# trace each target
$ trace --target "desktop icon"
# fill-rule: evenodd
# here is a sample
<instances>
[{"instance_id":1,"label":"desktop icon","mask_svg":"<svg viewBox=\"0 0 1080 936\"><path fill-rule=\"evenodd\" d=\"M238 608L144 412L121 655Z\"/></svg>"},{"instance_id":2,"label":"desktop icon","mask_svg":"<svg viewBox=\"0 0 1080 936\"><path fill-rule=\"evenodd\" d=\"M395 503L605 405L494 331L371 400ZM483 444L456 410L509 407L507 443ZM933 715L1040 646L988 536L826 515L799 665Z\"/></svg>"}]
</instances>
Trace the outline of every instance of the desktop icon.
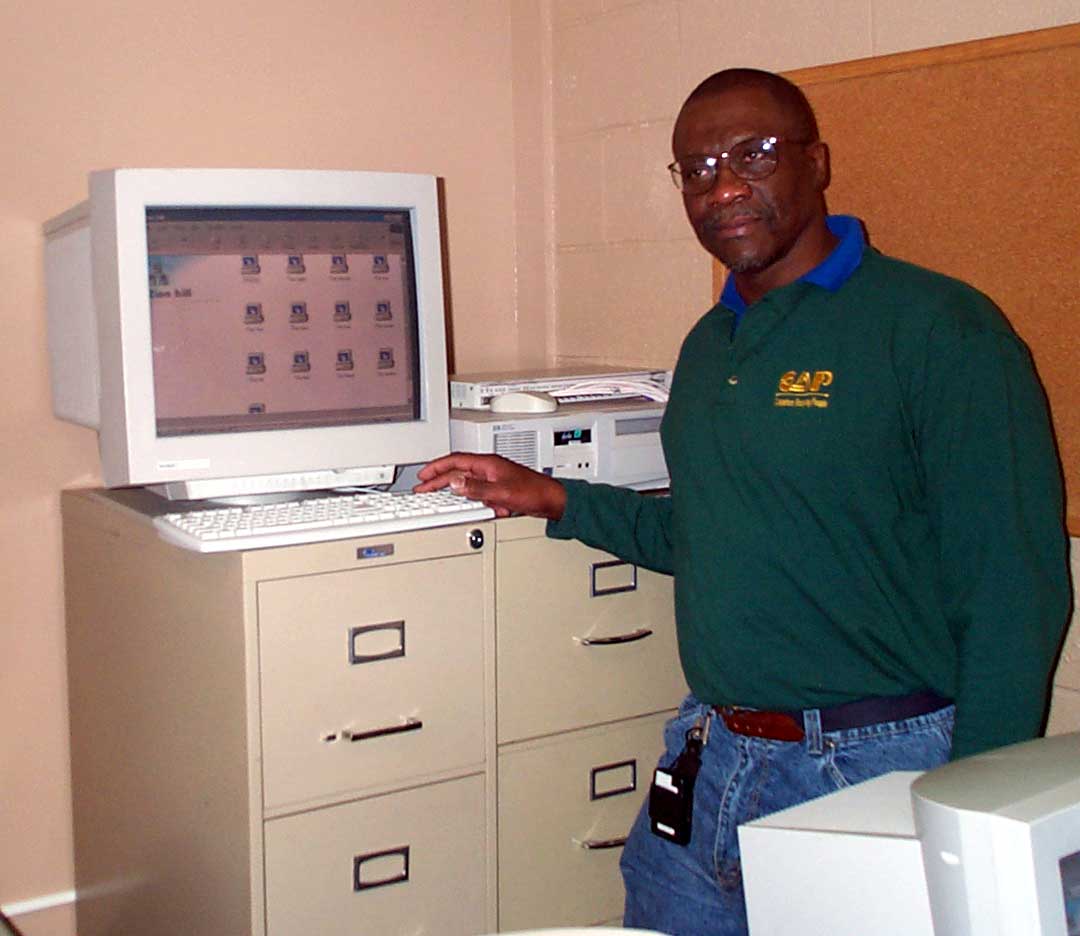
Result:
<instances>
[{"instance_id":1,"label":"desktop icon","mask_svg":"<svg viewBox=\"0 0 1080 936\"><path fill-rule=\"evenodd\" d=\"M390 301L380 301L376 303L375 322L388 322L393 320L391 305Z\"/></svg>"},{"instance_id":2,"label":"desktop icon","mask_svg":"<svg viewBox=\"0 0 1080 936\"><path fill-rule=\"evenodd\" d=\"M289 320L290 324L302 324L307 323L309 319L306 302L291 303Z\"/></svg>"},{"instance_id":3,"label":"desktop icon","mask_svg":"<svg viewBox=\"0 0 1080 936\"><path fill-rule=\"evenodd\" d=\"M306 272L303 255L297 254L289 254L287 261L287 274L292 275L300 275Z\"/></svg>"},{"instance_id":4,"label":"desktop icon","mask_svg":"<svg viewBox=\"0 0 1080 936\"><path fill-rule=\"evenodd\" d=\"M354 368L353 354L350 348L337 351L336 369L339 371L352 371Z\"/></svg>"},{"instance_id":5,"label":"desktop icon","mask_svg":"<svg viewBox=\"0 0 1080 936\"><path fill-rule=\"evenodd\" d=\"M335 302L334 307L333 320L336 322L347 322L351 321L351 313L350 304L347 300L342 302Z\"/></svg>"},{"instance_id":6,"label":"desktop icon","mask_svg":"<svg viewBox=\"0 0 1080 936\"><path fill-rule=\"evenodd\" d=\"M159 261L151 261L149 269L149 283L151 287L163 287L169 285L169 277L164 271L163 264Z\"/></svg>"},{"instance_id":7,"label":"desktop icon","mask_svg":"<svg viewBox=\"0 0 1080 936\"><path fill-rule=\"evenodd\" d=\"M305 373L310 372L311 368L309 353L307 350L294 352L292 358L292 366L291 368L294 373Z\"/></svg>"},{"instance_id":8,"label":"desktop icon","mask_svg":"<svg viewBox=\"0 0 1080 936\"><path fill-rule=\"evenodd\" d=\"M389 265L388 258L384 255L373 255L372 272L376 274L384 274L389 273Z\"/></svg>"},{"instance_id":9,"label":"desktop icon","mask_svg":"<svg viewBox=\"0 0 1080 936\"><path fill-rule=\"evenodd\" d=\"M245 307L244 321L246 325L257 325L264 323L264 316L261 303L248 303Z\"/></svg>"},{"instance_id":10,"label":"desktop icon","mask_svg":"<svg viewBox=\"0 0 1080 936\"><path fill-rule=\"evenodd\" d=\"M379 349L378 356L377 368L382 370L395 368L394 353L393 348L387 347Z\"/></svg>"},{"instance_id":11,"label":"desktop icon","mask_svg":"<svg viewBox=\"0 0 1080 936\"><path fill-rule=\"evenodd\" d=\"M266 373L266 365L264 352L252 352L247 355L246 373L249 375L261 375Z\"/></svg>"},{"instance_id":12,"label":"desktop icon","mask_svg":"<svg viewBox=\"0 0 1080 936\"><path fill-rule=\"evenodd\" d=\"M331 256L331 274L347 274L349 271L346 254L336 254Z\"/></svg>"},{"instance_id":13,"label":"desktop icon","mask_svg":"<svg viewBox=\"0 0 1080 936\"><path fill-rule=\"evenodd\" d=\"M242 258L241 275L259 275L261 271L258 255L243 255Z\"/></svg>"}]
</instances>

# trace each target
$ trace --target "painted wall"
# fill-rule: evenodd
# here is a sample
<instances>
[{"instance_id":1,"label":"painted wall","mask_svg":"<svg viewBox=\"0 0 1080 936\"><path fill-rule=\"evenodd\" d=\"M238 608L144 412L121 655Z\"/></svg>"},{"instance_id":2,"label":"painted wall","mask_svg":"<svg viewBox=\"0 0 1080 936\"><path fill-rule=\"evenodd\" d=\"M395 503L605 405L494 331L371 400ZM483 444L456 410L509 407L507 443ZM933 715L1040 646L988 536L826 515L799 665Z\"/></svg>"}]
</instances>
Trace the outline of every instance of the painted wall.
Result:
<instances>
[{"instance_id":1,"label":"painted wall","mask_svg":"<svg viewBox=\"0 0 1080 936\"><path fill-rule=\"evenodd\" d=\"M86 197L86 173L111 166L233 166L400 170L438 174L443 179L456 356L460 367L508 366L545 348L518 349L515 319L515 176L513 79L512 6L504 0L394 0L382 3L329 0L300 4L278 0L166 3L155 0L44 0L1 6L0 189L0 274L5 332L4 402L0 410L0 588L5 606L0 628L0 903L7 906L67 891L72 885L66 701L58 499L59 488L95 482L99 469L93 433L54 421L48 398L41 223ZM68 908L22 915L19 921L30 936L67 936L74 931Z\"/></svg>"},{"instance_id":2,"label":"painted wall","mask_svg":"<svg viewBox=\"0 0 1080 936\"><path fill-rule=\"evenodd\" d=\"M73 936L73 917L63 898L72 882L65 674L63 634L58 489L95 482L99 471L93 434L51 418L45 348L41 222L85 197L86 171L112 166L259 166L403 170L435 173L444 179L454 362L459 371L530 365L574 357L670 364L682 335L709 302L709 263L689 234L666 173L670 124L684 95L703 75L732 64L788 69L1080 20L1080 0L971 0L948 11L926 0L777 0L738 12L717 0L394 0L381 3L322 0L300 6L275 0L233 3L42 0L0 8L3 143L0 147L0 276L5 285L5 403L0 409L0 590L6 605L0 631L0 905L23 907L59 894L60 906L19 916L27 936ZM1080 680L1077 676L1074 721L1080 725Z\"/></svg>"}]
</instances>

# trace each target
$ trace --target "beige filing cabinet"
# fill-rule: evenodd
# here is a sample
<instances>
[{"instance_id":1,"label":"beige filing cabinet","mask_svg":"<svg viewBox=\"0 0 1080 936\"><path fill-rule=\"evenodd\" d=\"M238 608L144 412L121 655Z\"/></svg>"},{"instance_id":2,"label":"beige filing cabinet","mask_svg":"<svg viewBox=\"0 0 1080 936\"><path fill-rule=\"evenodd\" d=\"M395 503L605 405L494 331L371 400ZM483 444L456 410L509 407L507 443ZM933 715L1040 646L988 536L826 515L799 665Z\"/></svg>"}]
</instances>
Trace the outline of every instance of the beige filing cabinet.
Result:
<instances>
[{"instance_id":1,"label":"beige filing cabinet","mask_svg":"<svg viewBox=\"0 0 1080 936\"><path fill-rule=\"evenodd\" d=\"M464 525L402 535L212 555L183 551L161 542L147 522L92 493L64 493L63 508L79 936L191 936L471 934L495 930L493 523Z\"/></svg>"},{"instance_id":2,"label":"beige filing cabinet","mask_svg":"<svg viewBox=\"0 0 1080 936\"><path fill-rule=\"evenodd\" d=\"M670 577L648 572L578 543L546 539L543 521L514 517L497 523L496 580L498 756L499 922L502 930L618 922L622 915L623 889L618 867L621 847L645 796L662 743L662 726L686 691L677 656Z\"/></svg>"},{"instance_id":3,"label":"beige filing cabinet","mask_svg":"<svg viewBox=\"0 0 1080 936\"><path fill-rule=\"evenodd\" d=\"M93 492L66 492L63 507L79 935L292 936L296 933L461 936L521 928L618 921L622 904L619 847L647 790L666 718L685 691L675 650L670 581L577 544L547 540L542 522L521 518L365 539L210 555L182 551L161 541L144 518Z\"/></svg>"}]
</instances>

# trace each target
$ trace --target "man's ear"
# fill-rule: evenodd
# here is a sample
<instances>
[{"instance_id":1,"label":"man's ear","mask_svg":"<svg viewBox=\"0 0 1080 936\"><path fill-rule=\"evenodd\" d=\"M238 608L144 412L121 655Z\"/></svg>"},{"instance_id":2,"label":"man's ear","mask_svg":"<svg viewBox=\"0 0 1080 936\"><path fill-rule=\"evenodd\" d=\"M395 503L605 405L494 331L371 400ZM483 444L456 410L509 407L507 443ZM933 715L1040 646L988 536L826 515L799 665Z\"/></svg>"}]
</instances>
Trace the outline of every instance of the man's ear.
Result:
<instances>
[{"instance_id":1,"label":"man's ear","mask_svg":"<svg viewBox=\"0 0 1080 936\"><path fill-rule=\"evenodd\" d=\"M818 140L807 145L807 154L815 168L814 173L816 190L823 193L829 186L831 179L830 155L828 146L825 142Z\"/></svg>"}]
</instances>

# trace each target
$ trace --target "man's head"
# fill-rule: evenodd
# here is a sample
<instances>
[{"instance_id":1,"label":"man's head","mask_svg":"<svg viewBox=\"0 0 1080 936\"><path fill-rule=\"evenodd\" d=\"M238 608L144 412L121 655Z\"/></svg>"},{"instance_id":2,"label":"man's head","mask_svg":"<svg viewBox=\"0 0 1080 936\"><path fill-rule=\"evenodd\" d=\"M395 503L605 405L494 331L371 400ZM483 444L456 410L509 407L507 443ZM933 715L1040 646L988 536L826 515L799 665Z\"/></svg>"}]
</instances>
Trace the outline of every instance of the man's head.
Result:
<instances>
[{"instance_id":1,"label":"man's head","mask_svg":"<svg viewBox=\"0 0 1080 936\"><path fill-rule=\"evenodd\" d=\"M685 182L683 194L687 215L702 245L737 275L739 284L750 280L763 286L762 292L798 278L822 260L834 242L825 225L825 192L829 179L828 150L819 139L814 113L802 92L786 79L771 73L747 69L731 69L711 75L693 91L681 109L674 128L672 146L677 168ZM765 140L763 152L746 141ZM723 157L735 147L737 159Z\"/></svg>"}]
</instances>

